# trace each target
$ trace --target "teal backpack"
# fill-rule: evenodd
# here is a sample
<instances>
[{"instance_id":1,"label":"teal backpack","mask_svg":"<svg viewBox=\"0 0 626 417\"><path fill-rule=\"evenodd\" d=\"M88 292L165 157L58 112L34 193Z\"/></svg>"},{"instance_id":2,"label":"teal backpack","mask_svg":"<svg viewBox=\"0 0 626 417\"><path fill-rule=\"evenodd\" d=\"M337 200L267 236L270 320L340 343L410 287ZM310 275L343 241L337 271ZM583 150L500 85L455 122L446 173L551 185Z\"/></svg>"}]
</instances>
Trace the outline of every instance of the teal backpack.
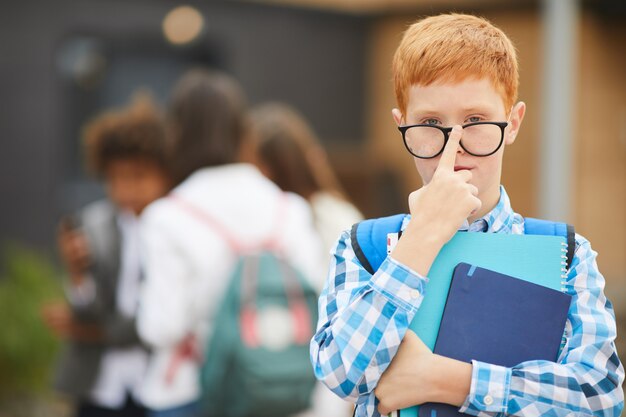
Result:
<instances>
[{"instance_id":1,"label":"teal backpack","mask_svg":"<svg viewBox=\"0 0 626 417\"><path fill-rule=\"evenodd\" d=\"M279 246L271 240L251 248L244 247L230 235L206 213L202 212L182 201L178 200L190 212L224 237L238 257L231 274L229 284L215 316L214 329L209 337L201 370L202 402L202 415L209 417L277 417L289 416L310 407L315 378L309 361L309 345L317 319L317 292L301 273L280 255ZM277 225L283 220L283 212L279 210Z\"/></svg>"},{"instance_id":2,"label":"teal backpack","mask_svg":"<svg viewBox=\"0 0 626 417\"><path fill-rule=\"evenodd\" d=\"M202 380L205 409L208 416L233 417L272 417L287 416L309 408L315 380L309 361L309 344L315 324L317 294L293 267L270 251L265 251L256 256L241 256L231 278L231 282L217 315L214 335L209 342L202 372Z\"/></svg>"}]
</instances>

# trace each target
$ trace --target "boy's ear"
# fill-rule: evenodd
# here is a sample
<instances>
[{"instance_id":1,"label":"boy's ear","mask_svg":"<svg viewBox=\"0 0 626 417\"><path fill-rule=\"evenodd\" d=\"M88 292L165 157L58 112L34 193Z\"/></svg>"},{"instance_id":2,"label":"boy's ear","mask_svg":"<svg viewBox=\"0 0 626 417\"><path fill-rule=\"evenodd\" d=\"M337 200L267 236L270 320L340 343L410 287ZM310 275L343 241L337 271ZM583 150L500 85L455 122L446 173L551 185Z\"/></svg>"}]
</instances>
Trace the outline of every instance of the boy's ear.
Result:
<instances>
[{"instance_id":1,"label":"boy's ear","mask_svg":"<svg viewBox=\"0 0 626 417\"><path fill-rule=\"evenodd\" d=\"M515 140L520 128L525 114L526 106L524 102L519 102L514 105L511 111L509 126L505 133L505 144L508 145L512 144Z\"/></svg>"},{"instance_id":2,"label":"boy's ear","mask_svg":"<svg viewBox=\"0 0 626 417\"><path fill-rule=\"evenodd\" d=\"M392 115L395 122L397 126L401 126L403 123L403 116L399 109L395 108L393 108L392 111Z\"/></svg>"}]
</instances>

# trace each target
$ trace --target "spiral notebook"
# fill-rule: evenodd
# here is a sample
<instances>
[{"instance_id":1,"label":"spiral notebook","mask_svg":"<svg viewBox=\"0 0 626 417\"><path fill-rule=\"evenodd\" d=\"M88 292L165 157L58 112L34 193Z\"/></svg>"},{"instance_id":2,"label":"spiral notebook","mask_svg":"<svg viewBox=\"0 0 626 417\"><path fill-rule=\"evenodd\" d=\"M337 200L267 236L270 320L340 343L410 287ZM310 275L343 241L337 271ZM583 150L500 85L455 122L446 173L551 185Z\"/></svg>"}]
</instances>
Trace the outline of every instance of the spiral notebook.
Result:
<instances>
[{"instance_id":1,"label":"spiral notebook","mask_svg":"<svg viewBox=\"0 0 626 417\"><path fill-rule=\"evenodd\" d=\"M571 300L571 296L560 291L546 287L464 263L460 263L455 269L434 350L437 354L465 362L475 360L501 366L510 367L529 360L543 360L556 361L560 347ZM420 417L451 417L462 416L457 407L445 404L428 403L421 406L419 412Z\"/></svg>"},{"instance_id":2,"label":"spiral notebook","mask_svg":"<svg viewBox=\"0 0 626 417\"><path fill-rule=\"evenodd\" d=\"M409 328L414 331L430 349L434 349L454 269L460 263L467 263L560 291L564 291L564 286L566 269L565 264L567 249L566 238L556 236L499 234L486 233L458 232L442 249L432 265L428 275L429 281L426 287L424 299ZM400 410L399 417L417 417L419 410L418 406Z\"/></svg>"}]
</instances>

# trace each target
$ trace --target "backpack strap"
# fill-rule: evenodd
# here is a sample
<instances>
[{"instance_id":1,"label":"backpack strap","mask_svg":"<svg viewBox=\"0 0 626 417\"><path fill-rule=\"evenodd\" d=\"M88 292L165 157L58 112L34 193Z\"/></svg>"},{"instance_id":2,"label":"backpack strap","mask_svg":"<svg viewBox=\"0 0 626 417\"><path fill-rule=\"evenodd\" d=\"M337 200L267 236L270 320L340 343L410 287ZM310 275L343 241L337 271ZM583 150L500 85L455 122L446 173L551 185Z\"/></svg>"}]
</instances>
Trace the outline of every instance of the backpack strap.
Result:
<instances>
[{"instance_id":1,"label":"backpack strap","mask_svg":"<svg viewBox=\"0 0 626 417\"><path fill-rule=\"evenodd\" d=\"M566 268L569 270L573 260L575 249L575 230L573 226L565 223L555 222L532 218L525 218L524 225L524 233L530 235L560 236L565 238L567 243L567 251Z\"/></svg>"},{"instance_id":2,"label":"backpack strap","mask_svg":"<svg viewBox=\"0 0 626 417\"><path fill-rule=\"evenodd\" d=\"M284 231L284 226L288 203L287 194L282 192L279 198L278 206L272 229L272 234L258 244L247 244L242 242L214 217L206 211L198 207L175 193L166 196L179 207L221 236L234 253L240 254L254 249L265 248L273 250L277 252L281 252L280 241Z\"/></svg>"},{"instance_id":3,"label":"backpack strap","mask_svg":"<svg viewBox=\"0 0 626 417\"><path fill-rule=\"evenodd\" d=\"M386 243L387 245L387 235L390 233L399 233L401 229L402 223L406 215L404 214L396 214L398 215L374 219L365 220L353 225L351 231L351 240L353 249L361 265L372 275L378 270L380 266L387 256Z\"/></svg>"}]
</instances>

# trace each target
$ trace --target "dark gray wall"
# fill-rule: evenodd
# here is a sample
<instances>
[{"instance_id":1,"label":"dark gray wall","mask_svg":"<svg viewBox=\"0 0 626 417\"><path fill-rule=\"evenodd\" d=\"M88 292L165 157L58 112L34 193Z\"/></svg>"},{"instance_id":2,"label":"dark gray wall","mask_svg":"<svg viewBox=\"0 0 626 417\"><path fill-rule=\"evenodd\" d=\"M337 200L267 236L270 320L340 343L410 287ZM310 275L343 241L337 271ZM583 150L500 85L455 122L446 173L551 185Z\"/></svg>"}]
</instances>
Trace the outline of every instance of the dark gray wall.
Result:
<instances>
[{"instance_id":1,"label":"dark gray wall","mask_svg":"<svg viewBox=\"0 0 626 417\"><path fill-rule=\"evenodd\" d=\"M191 47L180 50L167 45L162 38L161 21L166 12L179 3L167 1L67 0L44 1L22 0L4 5L0 17L0 241L18 241L33 245L50 248L54 240L54 228L59 215L101 194L101 190L82 174L79 147L79 126L103 107L125 103L134 88L142 84L154 90L159 100L164 102L172 82L186 68L198 62L213 64L234 74L245 88L252 104L269 99L289 101L306 115L324 141L347 141L357 146L363 135L365 49L368 21L351 16L212 0L196 4L206 18L207 28L201 40ZM67 46L77 39L94 39L107 62L106 70L97 87L84 90L61 72L59 60Z\"/></svg>"}]
</instances>

